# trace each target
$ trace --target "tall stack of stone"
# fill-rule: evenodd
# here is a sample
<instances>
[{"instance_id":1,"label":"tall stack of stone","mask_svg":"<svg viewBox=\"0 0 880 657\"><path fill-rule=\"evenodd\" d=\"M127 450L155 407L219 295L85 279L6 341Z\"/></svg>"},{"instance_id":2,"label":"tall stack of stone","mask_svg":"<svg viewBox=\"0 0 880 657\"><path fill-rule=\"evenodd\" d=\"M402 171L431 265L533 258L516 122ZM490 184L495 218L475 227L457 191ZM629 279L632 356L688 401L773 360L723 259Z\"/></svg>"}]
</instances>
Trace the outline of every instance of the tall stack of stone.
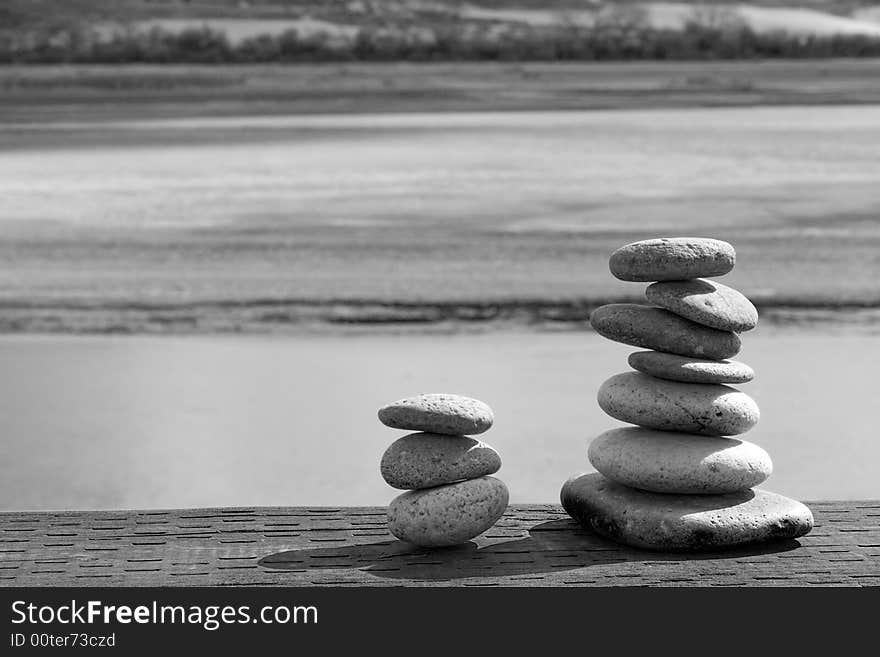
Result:
<instances>
[{"instance_id":1,"label":"tall stack of stone","mask_svg":"<svg viewBox=\"0 0 880 657\"><path fill-rule=\"evenodd\" d=\"M380 471L386 482L392 487L409 491L393 499L388 510L388 526L392 534L402 540L424 547L450 546L466 542L493 526L506 510L509 496L505 483L491 475L501 468L501 459L494 447L468 436L486 432L493 424L494 416L490 406L478 400L453 394L424 394L394 402L380 409L377 415L382 423L393 428L419 432L400 437L388 448L382 457Z\"/></svg>"},{"instance_id":2,"label":"tall stack of stone","mask_svg":"<svg viewBox=\"0 0 880 657\"><path fill-rule=\"evenodd\" d=\"M608 339L645 349L628 356L633 371L614 375L600 387L598 404L611 417L636 426L609 430L591 441L587 457L598 472L574 476L564 484L561 495L564 508L572 517L601 535L636 547L659 550L720 549L750 542L802 536L811 530L814 518L808 508L799 502L762 489L753 489L772 473L771 457L758 445L732 437L747 432L759 421L759 408L752 398L728 384L746 383L755 376L750 366L730 359L740 351L740 333L757 327L758 313L749 300L738 291L708 278L724 275L735 267L735 251L729 243L707 238L665 238L632 243L616 250L609 261L612 274L623 281L650 282L645 295L652 305L612 304L595 309L589 320L596 331Z\"/></svg>"}]
</instances>

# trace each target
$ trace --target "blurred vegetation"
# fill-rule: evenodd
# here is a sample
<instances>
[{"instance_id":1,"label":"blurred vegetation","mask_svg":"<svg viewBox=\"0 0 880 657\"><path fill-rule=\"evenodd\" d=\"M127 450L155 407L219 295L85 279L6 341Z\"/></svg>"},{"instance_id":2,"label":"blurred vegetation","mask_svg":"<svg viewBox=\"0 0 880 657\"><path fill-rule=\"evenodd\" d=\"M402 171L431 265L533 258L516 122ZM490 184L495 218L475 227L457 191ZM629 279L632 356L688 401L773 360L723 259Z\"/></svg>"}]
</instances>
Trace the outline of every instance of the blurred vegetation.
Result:
<instances>
[{"instance_id":1,"label":"blurred vegetation","mask_svg":"<svg viewBox=\"0 0 880 657\"><path fill-rule=\"evenodd\" d=\"M678 31L618 25L599 25L591 28L573 27L550 32L527 27L499 35L487 31L435 30L432 38L415 38L409 33L377 28L361 28L354 39L342 42L337 36L320 33L303 36L292 30L276 35L264 35L231 44L224 33L206 28L170 32L160 29L121 32L101 40L89 38L78 30L62 30L21 43L0 37L0 63L259 63L282 62L381 61L596 61L623 60L697 60L773 58L880 57L880 39L860 36L808 37L780 33L758 34L744 27L714 27L693 23Z\"/></svg>"},{"instance_id":2,"label":"blurred vegetation","mask_svg":"<svg viewBox=\"0 0 880 657\"><path fill-rule=\"evenodd\" d=\"M814 36L755 32L731 16L724 5L706 4L695 7L694 20L678 30L649 28L638 4L611 4L593 26L571 23L552 27L484 21L460 21L448 14L413 9L414 14L394 14L394 18L381 19L379 10L401 12L407 3L392 2L325 0L320 16L345 19L356 30L353 37L327 32L300 33L295 30L231 41L223 31L208 26L172 31L159 25L147 26L136 21L155 15L179 15L171 12L233 12L250 16L272 11L302 12L311 2L212 0L188 3L163 0L0 0L0 63L253 63L363 61L567 61L652 60L697 60L777 58L880 57L880 38L854 35ZM481 6L533 6L529 0L482 0ZM362 6L361 21L353 21L354 5ZM534 7L548 6L535 0Z\"/></svg>"}]
</instances>

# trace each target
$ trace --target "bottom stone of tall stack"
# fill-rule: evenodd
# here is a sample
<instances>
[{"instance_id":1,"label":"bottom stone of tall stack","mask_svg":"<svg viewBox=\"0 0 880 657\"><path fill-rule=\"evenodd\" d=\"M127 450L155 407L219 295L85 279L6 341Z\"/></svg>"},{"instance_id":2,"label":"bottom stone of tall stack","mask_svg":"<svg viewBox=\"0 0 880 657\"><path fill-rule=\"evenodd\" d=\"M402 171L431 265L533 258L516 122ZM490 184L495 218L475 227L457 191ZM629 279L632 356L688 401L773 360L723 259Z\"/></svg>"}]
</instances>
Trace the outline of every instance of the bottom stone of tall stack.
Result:
<instances>
[{"instance_id":1,"label":"bottom stone of tall stack","mask_svg":"<svg viewBox=\"0 0 880 657\"><path fill-rule=\"evenodd\" d=\"M572 476L562 487L561 498L562 506L569 515L583 526L606 538L638 548L659 551L700 551L721 550L750 543L797 538L808 533L813 527L813 514L804 504L781 495L760 489L717 495L689 495L646 492L616 483L596 472Z\"/></svg>"},{"instance_id":2,"label":"bottom stone of tall stack","mask_svg":"<svg viewBox=\"0 0 880 657\"><path fill-rule=\"evenodd\" d=\"M509 499L508 489L501 480L489 475L477 478L430 488L410 491L399 496L392 501L388 509L388 526L391 533L399 539L424 547L444 547L464 543L482 533L494 525L505 512Z\"/></svg>"}]
</instances>

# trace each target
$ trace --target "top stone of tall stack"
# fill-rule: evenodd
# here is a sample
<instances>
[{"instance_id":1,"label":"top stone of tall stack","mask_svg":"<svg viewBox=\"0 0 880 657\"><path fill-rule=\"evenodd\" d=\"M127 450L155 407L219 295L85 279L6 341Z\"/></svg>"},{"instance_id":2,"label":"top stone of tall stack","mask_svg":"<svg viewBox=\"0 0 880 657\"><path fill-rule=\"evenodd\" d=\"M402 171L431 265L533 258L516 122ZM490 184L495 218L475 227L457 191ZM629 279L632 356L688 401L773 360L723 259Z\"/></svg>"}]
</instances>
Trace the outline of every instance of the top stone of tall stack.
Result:
<instances>
[{"instance_id":1,"label":"top stone of tall stack","mask_svg":"<svg viewBox=\"0 0 880 657\"><path fill-rule=\"evenodd\" d=\"M652 239L631 243L616 250L611 256L609 262L611 273L620 280L638 282L670 281L721 276L730 272L735 265L736 255L732 245L724 241L708 238L686 237Z\"/></svg>"}]
</instances>

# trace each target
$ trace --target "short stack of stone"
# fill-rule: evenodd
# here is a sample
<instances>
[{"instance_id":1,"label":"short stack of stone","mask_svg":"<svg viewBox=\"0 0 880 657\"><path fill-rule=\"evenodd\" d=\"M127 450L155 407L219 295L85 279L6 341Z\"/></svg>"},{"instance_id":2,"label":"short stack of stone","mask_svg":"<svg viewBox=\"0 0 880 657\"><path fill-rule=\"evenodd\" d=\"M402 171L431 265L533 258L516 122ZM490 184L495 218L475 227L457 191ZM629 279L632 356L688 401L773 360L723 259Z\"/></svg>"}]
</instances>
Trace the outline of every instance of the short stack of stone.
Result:
<instances>
[{"instance_id":1,"label":"short stack of stone","mask_svg":"<svg viewBox=\"0 0 880 657\"><path fill-rule=\"evenodd\" d=\"M799 502L762 489L753 489L772 473L771 457L755 443L729 437L745 433L759 421L759 408L751 397L728 384L750 382L755 374L748 365L728 359L740 352L740 333L757 327L758 313L750 301L736 290L708 278L724 275L733 269L736 255L730 243L706 238L668 238L640 241L620 248L609 259L613 275L624 281L652 282L645 294L651 305L611 304L596 309L589 319L596 332L609 339L648 350L630 354L628 363L635 371L614 375L599 388L598 404L611 417L637 426L608 430L590 443L587 457L598 472L578 475L567 480L561 493L563 507L574 519L608 538L640 548L659 550L694 550L721 549L756 541L797 538L811 531L813 520L810 510Z\"/></svg>"},{"instance_id":2,"label":"short stack of stone","mask_svg":"<svg viewBox=\"0 0 880 657\"><path fill-rule=\"evenodd\" d=\"M501 460L497 451L489 445L469 436L487 431L493 424L494 416L490 406L478 400L454 394L424 394L394 402L380 409L377 417L388 427L417 432L398 438L383 454L380 469L384 480L392 487L409 491L393 499L388 510L389 531L399 539L424 547L442 547L464 543L492 527L506 510L509 496L505 483L491 475L501 468Z\"/></svg>"}]
</instances>

